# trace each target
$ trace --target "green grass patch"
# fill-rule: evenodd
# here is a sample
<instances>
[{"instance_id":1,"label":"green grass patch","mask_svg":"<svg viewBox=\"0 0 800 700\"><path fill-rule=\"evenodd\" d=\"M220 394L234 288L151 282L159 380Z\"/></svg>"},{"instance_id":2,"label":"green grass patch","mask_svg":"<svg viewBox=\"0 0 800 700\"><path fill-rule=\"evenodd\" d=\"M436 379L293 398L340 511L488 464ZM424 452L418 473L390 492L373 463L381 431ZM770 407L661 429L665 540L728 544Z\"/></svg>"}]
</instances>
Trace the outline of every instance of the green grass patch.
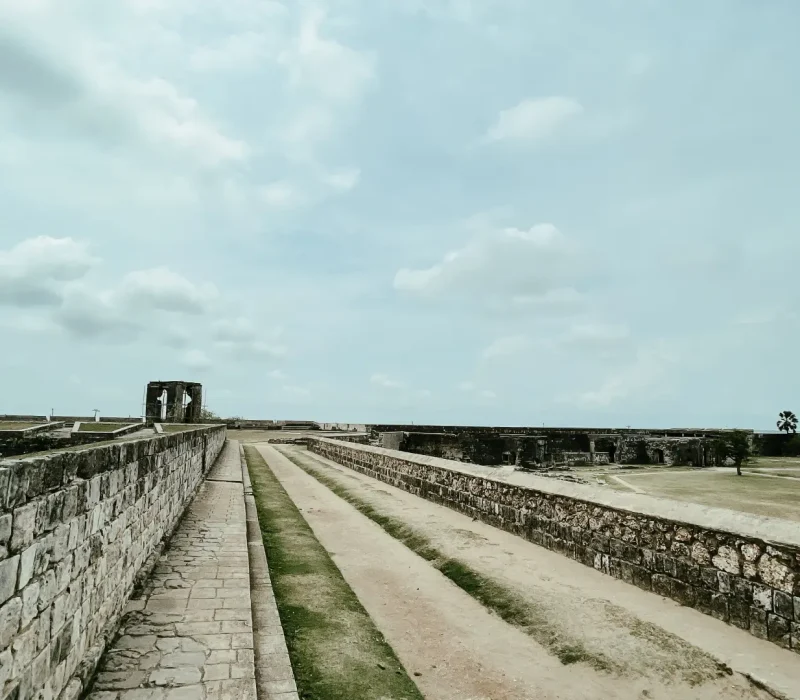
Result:
<instances>
[{"instance_id":1,"label":"green grass patch","mask_svg":"<svg viewBox=\"0 0 800 700\"><path fill-rule=\"evenodd\" d=\"M334 563L258 451L248 445L245 450L273 587L300 696L304 700L424 700L422 696Z\"/></svg>"},{"instance_id":2,"label":"green grass patch","mask_svg":"<svg viewBox=\"0 0 800 700\"><path fill-rule=\"evenodd\" d=\"M90 421L92 422L81 422L78 432L112 432L129 426L131 423L111 423Z\"/></svg>"},{"instance_id":3,"label":"green grass patch","mask_svg":"<svg viewBox=\"0 0 800 700\"><path fill-rule=\"evenodd\" d=\"M553 611L538 607L535 603L524 599L498 581L481 574L462 561L448 557L427 538L400 520L380 512L369 503L320 469L303 462L290 452L281 452L291 461L382 528L388 534L428 561L445 576L468 594L505 621L519 628L557 657L565 665L583 662L598 670L621 672L621 668L605 655L588 650L578 641L564 639L563 633L548 620Z\"/></svg>"},{"instance_id":4,"label":"green grass patch","mask_svg":"<svg viewBox=\"0 0 800 700\"><path fill-rule=\"evenodd\" d=\"M169 434L182 432L199 429L205 427L204 425L184 424L162 424L163 432Z\"/></svg>"},{"instance_id":5,"label":"green grass patch","mask_svg":"<svg viewBox=\"0 0 800 700\"><path fill-rule=\"evenodd\" d=\"M26 422L14 421L7 421L3 422L0 422L0 430L22 430L40 425L41 423Z\"/></svg>"}]
</instances>

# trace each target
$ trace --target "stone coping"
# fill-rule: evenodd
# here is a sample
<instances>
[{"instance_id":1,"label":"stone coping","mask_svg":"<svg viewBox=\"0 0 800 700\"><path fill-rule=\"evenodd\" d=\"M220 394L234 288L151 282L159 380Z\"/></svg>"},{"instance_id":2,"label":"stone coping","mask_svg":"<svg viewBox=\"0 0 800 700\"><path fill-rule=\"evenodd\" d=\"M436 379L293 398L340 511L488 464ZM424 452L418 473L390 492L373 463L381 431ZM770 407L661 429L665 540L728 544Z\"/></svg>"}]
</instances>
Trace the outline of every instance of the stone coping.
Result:
<instances>
[{"instance_id":1,"label":"stone coping","mask_svg":"<svg viewBox=\"0 0 800 700\"><path fill-rule=\"evenodd\" d=\"M777 543L800 548L800 525L792 521L706 506L636 493L622 493L609 488L578 484L517 471L510 467L489 467L338 440L309 435L308 440L340 445L409 462L457 472L472 477L477 477L503 485L511 485L577 500L613 509L696 526L706 530L716 530L761 540L767 543Z\"/></svg>"},{"instance_id":2,"label":"stone coping","mask_svg":"<svg viewBox=\"0 0 800 700\"><path fill-rule=\"evenodd\" d=\"M93 436L107 436L111 438L119 437L145 428L146 424L140 422L134 423L128 423L117 429L112 431L95 431L87 429L80 429L84 423L80 422L76 422L73 427L72 432ZM92 421L85 424L101 423L97 421Z\"/></svg>"},{"instance_id":3,"label":"stone coping","mask_svg":"<svg viewBox=\"0 0 800 700\"><path fill-rule=\"evenodd\" d=\"M145 469L156 469L155 463L151 458L160 453L193 440L204 440L213 433L226 430L225 425L215 425L187 432L147 436L136 438L60 448L35 455L22 455L14 457L0 458L0 514L7 512L46 493L58 490L73 483L79 479L89 479L99 474L116 469L121 465L137 459Z\"/></svg>"}]
</instances>

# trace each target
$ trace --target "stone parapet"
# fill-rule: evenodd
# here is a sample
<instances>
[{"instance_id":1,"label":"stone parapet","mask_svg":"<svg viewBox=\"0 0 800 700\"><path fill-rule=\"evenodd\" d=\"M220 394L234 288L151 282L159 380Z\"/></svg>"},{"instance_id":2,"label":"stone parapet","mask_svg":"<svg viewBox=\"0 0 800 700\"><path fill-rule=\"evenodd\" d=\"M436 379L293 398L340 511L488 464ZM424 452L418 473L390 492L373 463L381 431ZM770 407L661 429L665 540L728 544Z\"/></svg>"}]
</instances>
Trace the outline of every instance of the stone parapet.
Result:
<instances>
[{"instance_id":1,"label":"stone parapet","mask_svg":"<svg viewBox=\"0 0 800 700\"><path fill-rule=\"evenodd\" d=\"M636 494L619 493L609 489L569 483L505 469L497 469L330 439L308 437L308 449L314 453L436 503L442 504L522 537L641 588L672 599L787 648L800 652L800 527L798 523Z\"/></svg>"},{"instance_id":2,"label":"stone parapet","mask_svg":"<svg viewBox=\"0 0 800 700\"><path fill-rule=\"evenodd\" d=\"M102 653L115 631L136 582L171 532L225 442L225 426L215 426L193 431L49 453L35 457L0 460L0 699L46 698L74 700L84 691Z\"/></svg>"}]
</instances>

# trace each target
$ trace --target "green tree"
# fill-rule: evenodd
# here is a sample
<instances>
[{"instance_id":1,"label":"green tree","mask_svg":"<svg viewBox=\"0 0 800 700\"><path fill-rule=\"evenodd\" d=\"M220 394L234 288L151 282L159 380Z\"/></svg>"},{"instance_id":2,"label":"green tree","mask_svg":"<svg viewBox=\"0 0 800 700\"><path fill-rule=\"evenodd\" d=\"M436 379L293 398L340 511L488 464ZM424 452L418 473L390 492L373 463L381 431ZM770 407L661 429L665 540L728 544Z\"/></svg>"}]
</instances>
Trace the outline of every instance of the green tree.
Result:
<instances>
[{"instance_id":1,"label":"green tree","mask_svg":"<svg viewBox=\"0 0 800 700\"><path fill-rule=\"evenodd\" d=\"M215 420L220 419L218 415L209 409L205 407L201 408L200 416L201 420Z\"/></svg>"},{"instance_id":2,"label":"green tree","mask_svg":"<svg viewBox=\"0 0 800 700\"><path fill-rule=\"evenodd\" d=\"M733 461L737 471L737 475L742 476L741 469L742 465L750 461L752 457L752 443L750 433L740 430L734 430L725 434L720 438L718 446L718 455L723 462L730 458Z\"/></svg>"},{"instance_id":3,"label":"green tree","mask_svg":"<svg viewBox=\"0 0 800 700\"><path fill-rule=\"evenodd\" d=\"M797 432L797 428L798 420L796 415L791 411L783 411L779 414L779 418L777 422L778 431L785 431L788 435L791 430L792 434Z\"/></svg>"}]
</instances>

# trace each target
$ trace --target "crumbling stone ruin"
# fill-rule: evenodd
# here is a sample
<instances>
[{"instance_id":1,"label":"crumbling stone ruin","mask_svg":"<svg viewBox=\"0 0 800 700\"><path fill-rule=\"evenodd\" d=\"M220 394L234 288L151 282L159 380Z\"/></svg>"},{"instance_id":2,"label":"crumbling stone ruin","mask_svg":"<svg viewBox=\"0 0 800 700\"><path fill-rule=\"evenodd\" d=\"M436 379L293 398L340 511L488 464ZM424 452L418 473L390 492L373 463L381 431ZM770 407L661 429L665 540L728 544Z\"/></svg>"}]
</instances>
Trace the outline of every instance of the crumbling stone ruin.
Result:
<instances>
[{"instance_id":1,"label":"crumbling stone ruin","mask_svg":"<svg viewBox=\"0 0 800 700\"><path fill-rule=\"evenodd\" d=\"M199 423L202 416L202 385L196 382L174 381L154 381L147 384L145 403L145 414L147 422L151 424L155 422L184 423Z\"/></svg>"},{"instance_id":2,"label":"crumbling stone ruin","mask_svg":"<svg viewBox=\"0 0 800 700\"><path fill-rule=\"evenodd\" d=\"M722 458L719 452L719 440L726 431L703 429L677 429L655 430L595 428L495 427L386 425L370 425L371 443L402 451L491 466L514 465L520 468L538 469L623 463L705 467L722 464Z\"/></svg>"}]
</instances>

